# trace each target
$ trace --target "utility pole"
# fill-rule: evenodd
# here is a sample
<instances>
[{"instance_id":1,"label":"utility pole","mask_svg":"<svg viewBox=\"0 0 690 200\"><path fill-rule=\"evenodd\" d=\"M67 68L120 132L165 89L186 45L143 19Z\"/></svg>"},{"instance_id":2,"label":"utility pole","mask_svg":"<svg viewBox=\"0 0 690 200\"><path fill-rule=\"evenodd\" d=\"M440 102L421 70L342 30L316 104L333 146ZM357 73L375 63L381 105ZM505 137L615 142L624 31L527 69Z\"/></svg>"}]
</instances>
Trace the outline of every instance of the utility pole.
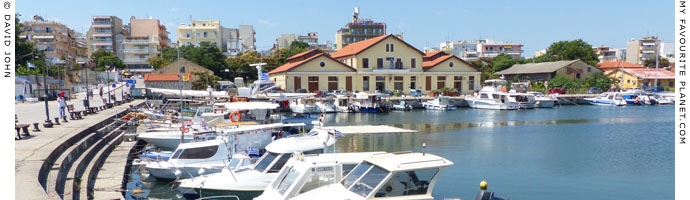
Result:
<instances>
[{"instance_id":1,"label":"utility pole","mask_svg":"<svg viewBox=\"0 0 690 200\"><path fill-rule=\"evenodd\" d=\"M660 45L656 44L656 51L655 64L656 72L655 70L654 86L654 90L656 93L657 89L657 83L658 71L659 57ZM658 39L658 36L657 37Z\"/></svg>"},{"instance_id":2,"label":"utility pole","mask_svg":"<svg viewBox=\"0 0 690 200\"><path fill-rule=\"evenodd\" d=\"M178 85L180 93L180 114L182 114L182 109L184 109L183 95L182 90L182 82L183 80L181 63L180 56L179 44L180 42L178 40L177 49L177 60L178 64L179 80L179 85ZM190 18L191 20L191 15Z\"/></svg>"},{"instance_id":3,"label":"utility pole","mask_svg":"<svg viewBox=\"0 0 690 200\"><path fill-rule=\"evenodd\" d=\"M43 125L46 128L51 128L53 127L53 123L51 121L49 116L48 99L48 85L46 79L46 75L48 72L47 63L45 63L45 58L44 51L41 51L41 60L43 61L45 72L43 73L44 87L44 91L45 91L43 96L44 98L46 115L46 119Z\"/></svg>"}]
</instances>

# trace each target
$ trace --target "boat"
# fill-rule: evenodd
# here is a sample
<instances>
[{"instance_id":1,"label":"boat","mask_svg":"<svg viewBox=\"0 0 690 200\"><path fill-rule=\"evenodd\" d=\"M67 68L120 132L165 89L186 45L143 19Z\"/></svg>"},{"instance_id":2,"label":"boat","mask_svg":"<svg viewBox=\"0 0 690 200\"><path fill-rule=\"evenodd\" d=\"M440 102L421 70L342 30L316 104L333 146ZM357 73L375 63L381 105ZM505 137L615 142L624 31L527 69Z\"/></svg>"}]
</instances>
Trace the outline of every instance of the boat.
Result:
<instances>
[{"instance_id":1,"label":"boat","mask_svg":"<svg viewBox=\"0 0 690 200\"><path fill-rule=\"evenodd\" d=\"M671 102L673 101L669 99L671 98L668 98L661 96L656 93L651 93L647 96L649 96L649 98L656 102L659 105L665 105L673 103Z\"/></svg>"},{"instance_id":2,"label":"boat","mask_svg":"<svg viewBox=\"0 0 690 200\"><path fill-rule=\"evenodd\" d=\"M189 143L195 141L195 136L212 137L210 138L217 137L217 132L214 130L199 131L193 130L189 133L185 134L178 130L173 130L169 131L145 132L138 135L137 138L145 141L149 144L151 144L162 150L175 150L182 140L183 143Z\"/></svg>"},{"instance_id":3,"label":"boat","mask_svg":"<svg viewBox=\"0 0 690 200\"><path fill-rule=\"evenodd\" d=\"M544 93L540 92L527 92L527 94L529 94L533 95L535 102L536 100L535 106L538 108L553 108L558 100L557 99L554 95L545 95Z\"/></svg>"},{"instance_id":4,"label":"boat","mask_svg":"<svg viewBox=\"0 0 690 200\"><path fill-rule=\"evenodd\" d=\"M289 106L292 112L295 113L305 114L306 113L320 113L319 109L315 104L315 99L313 98L298 98L296 99L292 99L290 104Z\"/></svg>"},{"instance_id":5,"label":"boat","mask_svg":"<svg viewBox=\"0 0 690 200\"><path fill-rule=\"evenodd\" d=\"M357 93L353 101L353 109L358 112L373 113L382 113L389 112L391 108L390 104L383 99L390 96L386 94L375 93L377 94L361 93Z\"/></svg>"},{"instance_id":6,"label":"boat","mask_svg":"<svg viewBox=\"0 0 690 200\"><path fill-rule=\"evenodd\" d=\"M359 163L364 159L372 156L376 154L383 154L386 152L360 152L356 153L347 153L308 155L297 155L292 157L278 174L271 182L261 195L253 199L255 200L286 200L298 195L328 184L337 183Z\"/></svg>"},{"instance_id":7,"label":"boat","mask_svg":"<svg viewBox=\"0 0 690 200\"><path fill-rule=\"evenodd\" d=\"M343 113L351 112L353 111L351 103L351 97L349 96L338 95L334 98L335 102L335 105L338 113L339 112L345 112Z\"/></svg>"},{"instance_id":8,"label":"boat","mask_svg":"<svg viewBox=\"0 0 690 200\"><path fill-rule=\"evenodd\" d=\"M432 192L437 182L445 170L454 163L442 157L427 153L411 152L406 153L395 153L377 154L365 159L359 164L339 182L320 187L304 193L300 194L290 199L296 200L319 199L349 199L353 200L374 199L384 198L385 199L416 199L433 200Z\"/></svg>"},{"instance_id":9,"label":"boat","mask_svg":"<svg viewBox=\"0 0 690 200\"><path fill-rule=\"evenodd\" d=\"M513 101L518 103L520 109L532 109L537 107L536 104L537 102L533 94L531 94L527 92L529 87L529 81L527 82L521 82L511 83L511 88L508 92L509 96L508 100Z\"/></svg>"},{"instance_id":10,"label":"boat","mask_svg":"<svg viewBox=\"0 0 690 200\"><path fill-rule=\"evenodd\" d=\"M470 108L486 109L505 110L516 110L520 108L519 104L515 101L511 101L509 94L505 91L505 87L506 81L502 79L491 79L485 81L485 84L479 92L472 96L466 98L465 100L468 104Z\"/></svg>"},{"instance_id":11,"label":"boat","mask_svg":"<svg viewBox=\"0 0 690 200\"><path fill-rule=\"evenodd\" d=\"M588 101L589 104L594 105L615 106L623 106L627 104L625 100L623 98L623 94L618 92L604 92L592 98L584 98L584 100Z\"/></svg>"},{"instance_id":12,"label":"boat","mask_svg":"<svg viewBox=\"0 0 690 200\"><path fill-rule=\"evenodd\" d=\"M336 140L334 134L325 129L315 128L304 136L290 137L276 140L265 147L266 151L263 155L254 165L236 170L231 170L225 169L218 173L180 180L178 189L186 198L200 198L236 196L240 199L251 199L262 194L270 181L274 179L285 164L290 158L294 152L302 152L306 154L324 153L328 147L334 144Z\"/></svg>"},{"instance_id":13,"label":"boat","mask_svg":"<svg viewBox=\"0 0 690 200\"><path fill-rule=\"evenodd\" d=\"M428 110L438 110L445 111L452 110L456 110L456 107L451 104L450 97L446 96L439 96L433 100L429 101L423 103L424 108Z\"/></svg>"},{"instance_id":14,"label":"boat","mask_svg":"<svg viewBox=\"0 0 690 200\"><path fill-rule=\"evenodd\" d=\"M392 106L392 110L404 111L408 111L413 109L412 105L407 103L406 101L402 100L398 103L400 104L395 104Z\"/></svg>"},{"instance_id":15,"label":"boat","mask_svg":"<svg viewBox=\"0 0 690 200\"><path fill-rule=\"evenodd\" d=\"M338 110L334 103L333 104L333 99L320 99L320 100L315 103L315 104L321 113L334 113L338 111Z\"/></svg>"},{"instance_id":16,"label":"boat","mask_svg":"<svg viewBox=\"0 0 690 200\"><path fill-rule=\"evenodd\" d=\"M150 175L160 180L172 180L180 178L188 178L198 176L207 173L214 173L219 172L222 168L227 166L231 155L231 150L224 138L200 142L184 143L179 145L177 149L171 157L167 160L156 160L147 162L146 168Z\"/></svg>"}]
</instances>

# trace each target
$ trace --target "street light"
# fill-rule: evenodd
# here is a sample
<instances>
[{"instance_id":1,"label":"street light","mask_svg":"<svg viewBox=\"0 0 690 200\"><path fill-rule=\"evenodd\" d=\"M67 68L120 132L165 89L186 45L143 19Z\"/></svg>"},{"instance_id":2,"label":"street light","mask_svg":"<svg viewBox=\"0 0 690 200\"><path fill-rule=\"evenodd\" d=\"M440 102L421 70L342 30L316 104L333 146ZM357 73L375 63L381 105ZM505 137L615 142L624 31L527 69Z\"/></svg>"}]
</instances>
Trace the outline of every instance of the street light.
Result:
<instances>
[{"instance_id":1,"label":"street light","mask_svg":"<svg viewBox=\"0 0 690 200\"><path fill-rule=\"evenodd\" d=\"M106 82L106 86L108 89L108 104L111 105L111 97L110 90L111 92L110 85L109 73L108 71L110 67L109 65L106 65L106 77L107 75Z\"/></svg>"},{"instance_id":2,"label":"street light","mask_svg":"<svg viewBox=\"0 0 690 200\"><path fill-rule=\"evenodd\" d=\"M43 62L45 71L44 71L43 75L44 85L44 91L45 91L43 96L44 98L46 115L46 119L43 125L46 128L51 128L53 127L53 123L51 122L49 114L48 101L48 85L46 79L46 73L48 73L48 70L47 65L45 62L45 58L44 51L40 50L41 54L40 55Z\"/></svg>"}]
</instances>

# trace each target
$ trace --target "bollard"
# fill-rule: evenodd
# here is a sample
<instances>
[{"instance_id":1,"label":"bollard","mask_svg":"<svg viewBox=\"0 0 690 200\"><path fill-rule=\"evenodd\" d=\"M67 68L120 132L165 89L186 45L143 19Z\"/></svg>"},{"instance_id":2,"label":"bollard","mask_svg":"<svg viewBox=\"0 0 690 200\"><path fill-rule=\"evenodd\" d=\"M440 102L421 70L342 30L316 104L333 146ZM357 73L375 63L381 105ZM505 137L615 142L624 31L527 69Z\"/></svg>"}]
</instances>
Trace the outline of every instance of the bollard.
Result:
<instances>
[{"instance_id":1,"label":"bollard","mask_svg":"<svg viewBox=\"0 0 690 200\"><path fill-rule=\"evenodd\" d=\"M56 117L54 118L55 122L54 124L56 125L60 125L59 118L60 117Z\"/></svg>"},{"instance_id":2,"label":"bollard","mask_svg":"<svg viewBox=\"0 0 690 200\"><path fill-rule=\"evenodd\" d=\"M61 122L63 123L67 123L67 121L68 123L67 118L65 114L64 116L62 116L63 121Z\"/></svg>"},{"instance_id":3,"label":"bollard","mask_svg":"<svg viewBox=\"0 0 690 200\"><path fill-rule=\"evenodd\" d=\"M32 131L36 132L40 132L41 130L39 128L39 123L33 123L34 129Z\"/></svg>"}]
</instances>

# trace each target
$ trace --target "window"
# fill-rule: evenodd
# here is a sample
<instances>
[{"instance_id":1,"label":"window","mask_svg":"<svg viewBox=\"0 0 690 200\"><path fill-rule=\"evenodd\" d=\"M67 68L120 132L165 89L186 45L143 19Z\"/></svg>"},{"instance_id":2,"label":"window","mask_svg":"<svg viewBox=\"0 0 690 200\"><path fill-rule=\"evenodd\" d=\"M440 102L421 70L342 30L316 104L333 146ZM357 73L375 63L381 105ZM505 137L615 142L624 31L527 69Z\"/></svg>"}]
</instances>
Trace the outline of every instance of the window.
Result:
<instances>
[{"instance_id":1,"label":"window","mask_svg":"<svg viewBox=\"0 0 690 200\"><path fill-rule=\"evenodd\" d=\"M191 37L191 32L186 32L186 36L187 38Z\"/></svg>"},{"instance_id":2,"label":"window","mask_svg":"<svg viewBox=\"0 0 690 200\"><path fill-rule=\"evenodd\" d=\"M354 184L356 180L371 168L372 164L369 163L365 161L356 166L347 176L342 179L341 184L342 184L347 188L348 188Z\"/></svg>"},{"instance_id":3,"label":"window","mask_svg":"<svg viewBox=\"0 0 690 200\"><path fill-rule=\"evenodd\" d=\"M395 68L398 69L402 69L403 67L402 60L401 58L397 58L395 64Z\"/></svg>"},{"instance_id":4,"label":"window","mask_svg":"<svg viewBox=\"0 0 690 200\"><path fill-rule=\"evenodd\" d=\"M319 66L324 67L325 66L325 62L323 61L322 60L319 64Z\"/></svg>"},{"instance_id":5,"label":"window","mask_svg":"<svg viewBox=\"0 0 690 200\"><path fill-rule=\"evenodd\" d=\"M292 156L289 154L282 154L282 155L275 163L268 172L270 173L273 172L279 172L285 164L289 159Z\"/></svg>"},{"instance_id":6,"label":"window","mask_svg":"<svg viewBox=\"0 0 690 200\"><path fill-rule=\"evenodd\" d=\"M378 69L382 69L383 67L383 58L377 58L377 67Z\"/></svg>"},{"instance_id":7,"label":"window","mask_svg":"<svg viewBox=\"0 0 690 200\"><path fill-rule=\"evenodd\" d=\"M311 174L307 179L307 180L297 194L301 194L320 187L334 182L335 178L333 173L329 173L327 174ZM343 165L343 171L344 169L345 165L344 167ZM354 167L354 165L351 166Z\"/></svg>"},{"instance_id":8,"label":"window","mask_svg":"<svg viewBox=\"0 0 690 200\"><path fill-rule=\"evenodd\" d=\"M410 67L412 68L416 68L416 58L411 58L411 62Z\"/></svg>"},{"instance_id":9,"label":"window","mask_svg":"<svg viewBox=\"0 0 690 200\"><path fill-rule=\"evenodd\" d=\"M203 32L204 38L208 37L208 32Z\"/></svg>"},{"instance_id":10,"label":"window","mask_svg":"<svg viewBox=\"0 0 690 200\"><path fill-rule=\"evenodd\" d=\"M591 67L588 67L587 72L591 72Z\"/></svg>"},{"instance_id":11,"label":"window","mask_svg":"<svg viewBox=\"0 0 690 200\"><path fill-rule=\"evenodd\" d=\"M280 155L281 154L270 152L266 152L254 167L254 169L259 171L262 172L274 161L276 157Z\"/></svg>"},{"instance_id":12,"label":"window","mask_svg":"<svg viewBox=\"0 0 690 200\"><path fill-rule=\"evenodd\" d=\"M297 178L300 174L299 172L295 170L290 167L287 171L284 176L279 176L277 180L279 182L276 187L273 188L276 189L279 194L283 195ZM283 156L286 157L288 156Z\"/></svg>"},{"instance_id":13,"label":"window","mask_svg":"<svg viewBox=\"0 0 690 200\"><path fill-rule=\"evenodd\" d=\"M395 76L394 79L395 83L394 81L394 90L402 91L403 89L403 77L401 76Z\"/></svg>"},{"instance_id":14,"label":"window","mask_svg":"<svg viewBox=\"0 0 690 200\"><path fill-rule=\"evenodd\" d=\"M429 184L439 170L438 168L434 168L430 169L426 169L413 171L399 172L393 175L376 194L376 197L390 197L412 195L417 195L426 194L428 191ZM392 186L398 186L394 190Z\"/></svg>"},{"instance_id":15,"label":"window","mask_svg":"<svg viewBox=\"0 0 690 200\"><path fill-rule=\"evenodd\" d=\"M480 98L484 99L488 99L489 97L488 98L488 94L484 93L481 93Z\"/></svg>"},{"instance_id":16,"label":"window","mask_svg":"<svg viewBox=\"0 0 690 200\"><path fill-rule=\"evenodd\" d=\"M394 44L390 44L390 52L394 52Z\"/></svg>"},{"instance_id":17,"label":"window","mask_svg":"<svg viewBox=\"0 0 690 200\"><path fill-rule=\"evenodd\" d=\"M475 90L474 89L474 76L469 76L469 83L468 87L469 85L468 89L471 91Z\"/></svg>"},{"instance_id":18,"label":"window","mask_svg":"<svg viewBox=\"0 0 690 200\"><path fill-rule=\"evenodd\" d=\"M350 191L355 193L361 196L367 196L371 193L373 189L377 187L390 172L378 166L373 166L366 174L362 176L360 180L352 185L349 189Z\"/></svg>"},{"instance_id":19,"label":"window","mask_svg":"<svg viewBox=\"0 0 690 200\"><path fill-rule=\"evenodd\" d=\"M462 92L462 76L454 76L454 87L458 92Z\"/></svg>"},{"instance_id":20,"label":"window","mask_svg":"<svg viewBox=\"0 0 690 200\"><path fill-rule=\"evenodd\" d=\"M369 62L368 58L362 58L362 64L363 68L369 68Z\"/></svg>"},{"instance_id":21,"label":"window","mask_svg":"<svg viewBox=\"0 0 690 200\"><path fill-rule=\"evenodd\" d=\"M363 79L363 86L362 90L365 91L369 91L369 78L368 76L364 76Z\"/></svg>"},{"instance_id":22,"label":"window","mask_svg":"<svg viewBox=\"0 0 690 200\"><path fill-rule=\"evenodd\" d=\"M450 62L449 64L449 68L450 66L451 68L454 66L454 62Z\"/></svg>"},{"instance_id":23,"label":"window","mask_svg":"<svg viewBox=\"0 0 690 200\"><path fill-rule=\"evenodd\" d=\"M384 91L385 89L385 76L376 76L376 80L375 87L376 87L375 89L380 91Z\"/></svg>"},{"instance_id":24,"label":"window","mask_svg":"<svg viewBox=\"0 0 690 200\"><path fill-rule=\"evenodd\" d=\"M200 37L200 32L196 32L196 37Z\"/></svg>"},{"instance_id":25,"label":"window","mask_svg":"<svg viewBox=\"0 0 690 200\"><path fill-rule=\"evenodd\" d=\"M437 79L437 89L440 89L445 88L445 84L446 78L445 76L438 76Z\"/></svg>"},{"instance_id":26,"label":"window","mask_svg":"<svg viewBox=\"0 0 690 200\"><path fill-rule=\"evenodd\" d=\"M390 52L390 44L386 44L386 52Z\"/></svg>"},{"instance_id":27,"label":"window","mask_svg":"<svg viewBox=\"0 0 690 200\"><path fill-rule=\"evenodd\" d=\"M211 146L194 148L179 150L182 152L179 155L178 159L202 159L209 158L216 154L218 148L217 144L216 146Z\"/></svg>"},{"instance_id":28,"label":"window","mask_svg":"<svg viewBox=\"0 0 690 200\"><path fill-rule=\"evenodd\" d=\"M410 79L410 89L414 90L415 88L416 90L416 76L411 76Z\"/></svg>"},{"instance_id":29,"label":"window","mask_svg":"<svg viewBox=\"0 0 690 200\"><path fill-rule=\"evenodd\" d=\"M318 88L319 78L318 76L309 76L308 79L308 90L309 92L313 92L319 90Z\"/></svg>"},{"instance_id":30,"label":"window","mask_svg":"<svg viewBox=\"0 0 690 200\"><path fill-rule=\"evenodd\" d=\"M338 77L334 76L329 76L328 79L328 91L331 91L338 90Z\"/></svg>"},{"instance_id":31,"label":"window","mask_svg":"<svg viewBox=\"0 0 690 200\"><path fill-rule=\"evenodd\" d=\"M576 74L576 78L579 79L581 78L581 74L577 73L579 74Z\"/></svg>"}]
</instances>

